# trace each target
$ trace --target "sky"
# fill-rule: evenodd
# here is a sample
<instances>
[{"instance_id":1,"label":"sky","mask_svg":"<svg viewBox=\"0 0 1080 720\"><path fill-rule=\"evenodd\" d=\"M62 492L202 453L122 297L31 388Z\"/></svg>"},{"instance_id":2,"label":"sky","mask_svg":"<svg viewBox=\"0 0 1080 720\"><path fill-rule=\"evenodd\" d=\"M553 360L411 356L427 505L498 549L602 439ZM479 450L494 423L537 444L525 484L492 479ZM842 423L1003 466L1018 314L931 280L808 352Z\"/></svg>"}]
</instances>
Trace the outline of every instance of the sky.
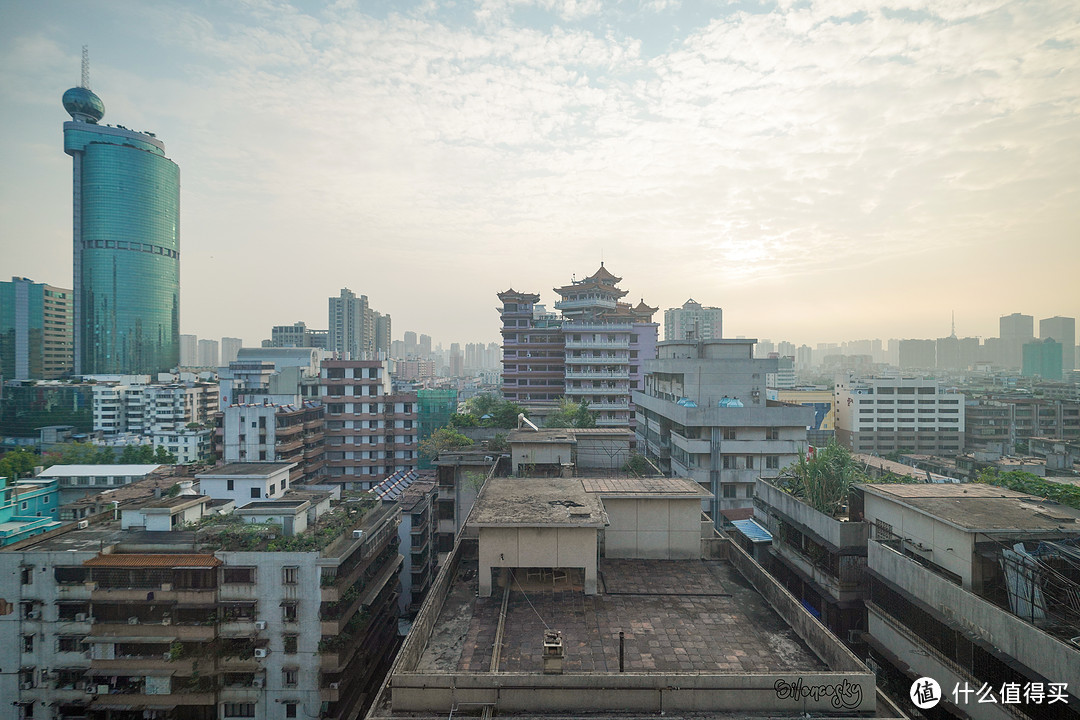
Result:
<instances>
[{"instance_id":1,"label":"sky","mask_svg":"<svg viewBox=\"0 0 1080 720\"><path fill-rule=\"evenodd\" d=\"M953 312L959 336L997 336L999 316L1020 311L1040 317L1080 315L1080 10L1075 0L835 0L700 2L685 0L498 0L337 2L98 0L92 3L0 0L0 168L0 274L71 287L71 159L62 151L63 91L79 82L81 45L90 47L91 86L107 106L104 122L155 132L181 170L181 332L207 337L236 336L257 345L276 323L326 327L327 298L346 286L392 317L395 339L410 329L441 342L498 341L497 292L510 288L538 292L551 308L557 287L592 274L603 261L630 294L663 311L689 299L724 308L724 334L811 343L849 339L947 336Z\"/></svg>"}]
</instances>

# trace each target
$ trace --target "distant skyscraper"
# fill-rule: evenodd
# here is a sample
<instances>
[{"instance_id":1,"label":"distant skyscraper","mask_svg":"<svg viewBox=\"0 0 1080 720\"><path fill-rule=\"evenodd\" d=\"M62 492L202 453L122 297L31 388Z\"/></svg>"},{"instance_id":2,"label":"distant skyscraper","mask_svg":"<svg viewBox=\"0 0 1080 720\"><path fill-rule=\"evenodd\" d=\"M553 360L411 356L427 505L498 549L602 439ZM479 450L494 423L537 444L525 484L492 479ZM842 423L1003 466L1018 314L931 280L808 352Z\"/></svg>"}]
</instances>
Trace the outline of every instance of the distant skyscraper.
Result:
<instances>
[{"instance_id":1,"label":"distant skyscraper","mask_svg":"<svg viewBox=\"0 0 1080 720\"><path fill-rule=\"evenodd\" d=\"M220 346L221 352L220 365L226 366L237 359L239 351L242 347L242 338L222 337Z\"/></svg>"},{"instance_id":2,"label":"distant skyscraper","mask_svg":"<svg viewBox=\"0 0 1080 720\"><path fill-rule=\"evenodd\" d=\"M198 354L197 365L201 367L215 367L219 366L219 348L218 341L214 340L204 340L198 340Z\"/></svg>"},{"instance_id":3,"label":"distant skyscraper","mask_svg":"<svg viewBox=\"0 0 1080 720\"><path fill-rule=\"evenodd\" d=\"M83 374L150 373L170 370L179 364L179 167L165 156L164 145L153 134L97 125L104 115L104 104L88 87L88 73L84 54L83 82L64 93L63 104L73 120L64 124L64 151L74 159L74 372Z\"/></svg>"},{"instance_id":4,"label":"distant skyscraper","mask_svg":"<svg viewBox=\"0 0 1080 720\"><path fill-rule=\"evenodd\" d=\"M1062 344L1063 357L1062 368L1066 372L1076 368L1075 352L1076 348L1076 323L1075 318L1056 316L1051 318L1042 319L1039 324L1040 334L1040 339L1052 339Z\"/></svg>"},{"instance_id":5,"label":"distant skyscraper","mask_svg":"<svg viewBox=\"0 0 1080 720\"><path fill-rule=\"evenodd\" d=\"M1013 368L1021 368L1022 346L1034 340L1034 329L1033 316L1014 313L1007 316L1001 316L999 323L999 336L1002 342L1002 351L1001 364L1006 367Z\"/></svg>"},{"instance_id":6,"label":"distant skyscraper","mask_svg":"<svg viewBox=\"0 0 1080 720\"><path fill-rule=\"evenodd\" d=\"M5 379L54 379L71 372L73 364L73 291L35 282L25 278L13 277L11 281L0 283L0 375Z\"/></svg>"},{"instance_id":7,"label":"distant skyscraper","mask_svg":"<svg viewBox=\"0 0 1080 720\"><path fill-rule=\"evenodd\" d=\"M419 342L418 353L420 357L429 358L432 356L432 340L430 336L422 333L419 337Z\"/></svg>"},{"instance_id":8,"label":"distant skyscraper","mask_svg":"<svg viewBox=\"0 0 1080 720\"><path fill-rule=\"evenodd\" d=\"M192 367L196 365L198 360L197 349L198 337L193 334L183 334L179 336L180 347L179 356L180 354L179 365L185 367Z\"/></svg>"},{"instance_id":9,"label":"distant skyscraper","mask_svg":"<svg viewBox=\"0 0 1080 720\"><path fill-rule=\"evenodd\" d=\"M338 352L348 352L353 360L367 359L372 357L375 346L374 314L371 309L366 295L356 296L351 290L343 288L339 297L329 299L329 320L328 349Z\"/></svg>"},{"instance_id":10,"label":"distant skyscraper","mask_svg":"<svg viewBox=\"0 0 1080 720\"><path fill-rule=\"evenodd\" d=\"M1058 381L1062 379L1062 343L1050 338L1043 340L1034 341L1023 345L1022 376L1027 377L1039 377L1045 380Z\"/></svg>"},{"instance_id":11,"label":"distant skyscraper","mask_svg":"<svg viewBox=\"0 0 1080 720\"><path fill-rule=\"evenodd\" d=\"M664 341L694 339L722 339L722 309L718 307L704 307L693 299L689 299L679 308L672 308L665 311L664 316Z\"/></svg>"},{"instance_id":12,"label":"distant skyscraper","mask_svg":"<svg viewBox=\"0 0 1080 720\"><path fill-rule=\"evenodd\" d=\"M374 344L376 353L382 353L382 359L390 358L390 351L392 327L391 315L374 312L375 330Z\"/></svg>"},{"instance_id":13,"label":"distant skyscraper","mask_svg":"<svg viewBox=\"0 0 1080 720\"><path fill-rule=\"evenodd\" d=\"M418 353L418 342L417 333L410 331L406 331L403 336L405 350L406 356L416 356Z\"/></svg>"}]
</instances>

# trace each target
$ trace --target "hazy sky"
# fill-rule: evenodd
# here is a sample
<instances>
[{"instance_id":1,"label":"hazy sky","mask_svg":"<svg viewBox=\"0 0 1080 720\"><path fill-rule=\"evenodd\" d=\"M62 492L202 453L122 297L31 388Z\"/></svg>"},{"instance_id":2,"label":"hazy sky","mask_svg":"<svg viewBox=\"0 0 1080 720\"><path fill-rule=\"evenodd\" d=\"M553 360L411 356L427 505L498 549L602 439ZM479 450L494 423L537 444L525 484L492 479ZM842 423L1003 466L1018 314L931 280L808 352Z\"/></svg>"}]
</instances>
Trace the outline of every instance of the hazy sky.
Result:
<instances>
[{"instance_id":1,"label":"hazy sky","mask_svg":"<svg viewBox=\"0 0 1080 720\"><path fill-rule=\"evenodd\" d=\"M106 104L105 122L156 132L181 170L181 332L259 340L280 322L326 326L327 297L347 286L393 317L395 338L412 328L444 342L498 339L497 292L508 288L537 291L552 305L552 288L593 272L603 257L632 299L665 309L692 298L725 309L725 333L807 342L875 337L947 336L953 309L959 335L995 336L1002 313L1080 316L1080 7L1075 0L946 0L754 2L499 0L444 2L21 2L2 0L0 4L0 248L0 272L64 286L71 284L71 159L62 151L62 92L78 82L81 45L90 45L92 86Z\"/></svg>"}]
</instances>

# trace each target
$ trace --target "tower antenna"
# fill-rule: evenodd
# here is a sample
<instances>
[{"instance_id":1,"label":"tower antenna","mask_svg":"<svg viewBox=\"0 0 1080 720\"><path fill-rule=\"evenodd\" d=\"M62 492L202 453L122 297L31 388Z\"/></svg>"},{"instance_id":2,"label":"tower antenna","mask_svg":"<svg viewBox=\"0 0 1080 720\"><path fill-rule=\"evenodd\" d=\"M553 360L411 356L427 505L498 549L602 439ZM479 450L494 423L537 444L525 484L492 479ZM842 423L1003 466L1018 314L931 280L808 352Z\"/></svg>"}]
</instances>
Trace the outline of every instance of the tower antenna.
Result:
<instances>
[{"instance_id":1,"label":"tower antenna","mask_svg":"<svg viewBox=\"0 0 1080 720\"><path fill-rule=\"evenodd\" d=\"M88 45L83 45L82 50L81 79L80 87L90 90L89 62Z\"/></svg>"}]
</instances>

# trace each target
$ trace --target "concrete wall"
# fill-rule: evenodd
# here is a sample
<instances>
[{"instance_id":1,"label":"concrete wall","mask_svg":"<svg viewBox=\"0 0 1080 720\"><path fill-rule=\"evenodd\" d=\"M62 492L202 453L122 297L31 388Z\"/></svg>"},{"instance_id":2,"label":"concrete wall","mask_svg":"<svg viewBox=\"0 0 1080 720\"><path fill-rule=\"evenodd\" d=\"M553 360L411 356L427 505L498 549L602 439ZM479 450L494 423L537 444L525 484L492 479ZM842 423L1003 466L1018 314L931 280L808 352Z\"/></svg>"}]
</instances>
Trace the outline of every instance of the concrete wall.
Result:
<instances>
[{"instance_id":1,"label":"concrete wall","mask_svg":"<svg viewBox=\"0 0 1080 720\"><path fill-rule=\"evenodd\" d=\"M1057 639L1010 613L959 587L882 544L871 541L868 548L868 567L914 597L918 598L948 621L958 624L970 634L995 647L1000 653L1012 657L1041 675L1055 682L1067 682L1074 696L1080 686L1080 650Z\"/></svg>"},{"instance_id":2,"label":"concrete wall","mask_svg":"<svg viewBox=\"0 0 1080 720\"><path fill-rule=\"evenodd\" d=\"M971 590L973 578L973 560L975 535L939 521L931 516L867 492L865 496L865 518L871 525L880 520L891 525L893 534L904 539L913 552L919 552L936 565L961 576L964 589ZM920 544L927 550L921 552L916 548Z\"/></svg>"},{"instance_id":3,"label":"concrete wall","mask_svg":"<svg viewBox=\"0 0 1080 720\"><path fill-rule=\"evenodd\" d=\"M629 437L614 438L601 436L578 436L575 457L576 466L579 470L602 469L620 469L628 461L630 453L629 444Z\"/></svg>"},{"instance_id":4,"label":"concrete wall","mask_svg":"<svg viewBox=\"0 0 1080 720\"><path fill-rule=\"evenodd\" d=\"M755 493L765 504L779 512L794 524L810 531L821 539L838 548L862 551L865 547L869 536L869 524L865 522L847 522L825 515L791 495L758 478L755 487ZM770 520L758 509L754 515L759 521L767 524ZM774 535L778 532L771 526L766 525Z\"/></svg>"},{"instance_id":5,"label":"concrete wall","mask_svg":"<svg viewBox=\"0 0 1080 720\"><path fill-rule=\"evenodd\" d=\"M604 498L603 503L611 524L605 529L605 556L610 558L698 559L701 551L701 501L697 499L633 498Z\"/></svg>"},{"instance_id":6,"label":"concrete wall","mask_svg":"<svg viewBox=\"0 0 1080 720\"><path fill-rule=\"evenodd\" d=\"M516 673L479 674L394 674L391 690L394 715L409 712L447 713L454 705L491 704L497 713L546 713L635 712L640 714L738 712L793 714L797 712L826 713L832 717L838 710L834 704L835 690L840 689L840 699L849 704L847 712L872 715L876 704L873 674L865 673L727 674L594 673L565 675L551 675ZM790 696L793 683L805 689L825 686L825 691L816 699ZM369 717L381 716L377 708Z\"/></svg>"},{"instance_id":7,"label":"concrete wall","mask_svg":"<svg viewBox=\"0 0 1080 720\"><path fill-rule=\"evenodd\" d=\"M598 532L596 528L562 528L556 527L494 528L480 527L479 532L479 573L480 593L481 597L490 597L492 591L491 568L503 567L516 568L583 568L585 573L585 594L597 594L597 558Z\"/></svg>"}]
</instances>

